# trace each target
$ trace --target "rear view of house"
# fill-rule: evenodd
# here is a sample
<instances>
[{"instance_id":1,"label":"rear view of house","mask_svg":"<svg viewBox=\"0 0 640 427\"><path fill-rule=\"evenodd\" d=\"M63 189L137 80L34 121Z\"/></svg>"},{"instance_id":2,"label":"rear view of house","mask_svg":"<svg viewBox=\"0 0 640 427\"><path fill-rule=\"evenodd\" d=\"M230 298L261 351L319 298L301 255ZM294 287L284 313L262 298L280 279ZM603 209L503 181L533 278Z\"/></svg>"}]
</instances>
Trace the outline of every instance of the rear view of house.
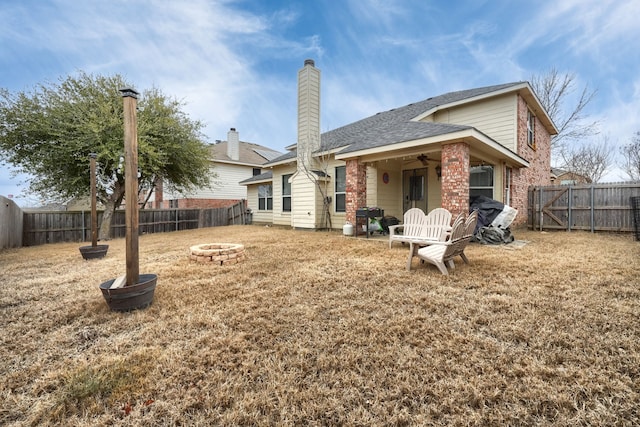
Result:
<instances>
[{"instance_id":1,"label":"rear view of house","mask_svg":"<svg viewBox=\"0 0 640 427\"><path fill-rule=\"evenodd\" d=\"M356 223L356 209L375 206L383 209L385 214L401 218L408 209L417 207L426 212L442 206L454 213L468 212L470 197L484 195L514 207L519 211L514 223L519 224L526 222L527 188L532 185L548 185L550 181L550 139L558 131L528 83L518 82L451 92L380 113L319 135L320 75L313 61L307 60L298 75L298 142L289 152L266 163L271 172L241 182L248 187L248 202L254 213L254 220L300 228L340 228L347 222Z\"/></svg>"}]
</instances>

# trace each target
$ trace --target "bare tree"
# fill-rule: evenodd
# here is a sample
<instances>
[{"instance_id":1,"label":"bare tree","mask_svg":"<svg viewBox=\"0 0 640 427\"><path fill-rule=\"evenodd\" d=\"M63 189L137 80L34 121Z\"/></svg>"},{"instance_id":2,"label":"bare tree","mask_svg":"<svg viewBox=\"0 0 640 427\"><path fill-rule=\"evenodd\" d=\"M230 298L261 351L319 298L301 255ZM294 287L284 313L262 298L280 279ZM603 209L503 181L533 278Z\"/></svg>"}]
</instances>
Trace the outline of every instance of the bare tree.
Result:
<instances>
[{"instance_id":1,"label":"bare tree","mask_svg":"<svg viewBox=\"0 0 640 427\"><path fill-rule=\"evenodd\" d=\"M622 167L632 181L640 181L640 130L631 138L631 140L628 144L621 147L621 153L624 159Z\"/></svg>"},{"instance_id":2,"label":"bare tree","mask_svg":"<svg viewBox=\"0 0 640 427\"><path fill-rule=\"evenodd\" d=\"M315 184L321 195L323 205L320 223L321 228L328 229L332 229L332 220L331 215L332 199L329 195L331 182L328 169L329 167L330 156L328 151L324 151L318 155L314 156L312 152L302 153L305 158L299 159L303 171L311 181Z\"/></svg>"},{"instance_id":3,"label":"bare tree","mask_svg":"<svg viewBox=\"0 0 640 427\"><path fill-rule=\"evenodd\" d=\"M587 142L569 147L564 150L562 155L564 164L563 168L570 172L587 177L594 183L599 181L611 165L612 157L612 152L610 149L609 137L605 136L598 141Z\"/></svg>"},{"instance_id":4,"label":"bare tree","mask_svg":"<svg viewBox=\"0 0 640 427\"><path fill-rule=\"evenodd\" d=\"M546 74L538 76L532 76L531 85L541 103L558 129L558 133L552 140L552 149L562 152L571 142L580 140L598 133L598 121L588 122L584 110L596 94L596 90L590 90L586 84L582 90L575 105L569 105L571 95L575 89L575 75L570 73L560 74L556 68L551 68Z\"/></svg>"}]
</instances>

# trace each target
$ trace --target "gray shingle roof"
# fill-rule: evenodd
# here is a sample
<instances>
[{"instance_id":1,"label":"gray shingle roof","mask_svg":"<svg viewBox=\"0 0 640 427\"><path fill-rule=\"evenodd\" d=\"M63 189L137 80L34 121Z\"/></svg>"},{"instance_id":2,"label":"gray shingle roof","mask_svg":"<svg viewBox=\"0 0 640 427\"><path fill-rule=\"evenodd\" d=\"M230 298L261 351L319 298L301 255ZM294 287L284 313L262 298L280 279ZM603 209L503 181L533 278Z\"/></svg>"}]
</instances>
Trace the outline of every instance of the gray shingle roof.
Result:
<instances>
[{"instance_id":1,"label":"gray shingle roof","mask_svg":"<svg viewBox=\"0 0 640 427\"><path fill-rule=\"evenodd\" d=\"M269 161L282 155L282 153L261 145L248 142L240 141L239 144L239 158L237 162L253 165L261 165ZM227 155L228 141L220 141L215 144L210 146L210 150L214 163L215 161L230 162L235 161Z\"/></svg>"},{"instance_id":2,"label":"gray shingle roof","mask_svg":"<svg viewBox=\"0 0 640 427\"><path fill-rule=\"evenodd\" d=\"M263 181L272 179L272 171L267 171L265 172L251 177L240 182L239 184L247 184L253 182Z\"/></svg>"},{"instance_id":3,"label":"gray shingle roof","mask_svg":"<svg viewBox=\"0 0 640 427\"><path fill-rule=\"evenodd\" d=\"M462 101L524 84L523 81L452 92L397 108L382 112L330 131L321 134L321 151L330 150L342 147L347 147L340 152L345 153L418 139L451 133L470 128L470 126L449 124L433 122L417 122L411 120L430 110L445 105ZM279 162L296 158L296 152L292 151L274 159L270 162Z\"/></svg>"}]
</instances>

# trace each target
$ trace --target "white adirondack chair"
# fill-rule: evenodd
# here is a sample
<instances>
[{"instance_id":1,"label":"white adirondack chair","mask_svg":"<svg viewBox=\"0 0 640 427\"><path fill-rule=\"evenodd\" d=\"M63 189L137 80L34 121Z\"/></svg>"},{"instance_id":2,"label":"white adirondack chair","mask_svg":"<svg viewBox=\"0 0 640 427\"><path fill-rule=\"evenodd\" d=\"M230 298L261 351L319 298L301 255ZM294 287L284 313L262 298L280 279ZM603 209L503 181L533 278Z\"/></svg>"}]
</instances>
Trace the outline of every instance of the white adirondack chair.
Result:
<instances>
[{"instance_id":1,"label":"white adirondack chair","mask_svg":"<svg viewBox=\"0 0 640 427\"><path fill-rule=\"evenodd\" d=\"M436 242L446 241L451 231L451 221L452 215L447 209L441 208L435 208L426 215L419 236L414 238L408 239L406 242L410 244L410 248L408 257L407 266L409 270L413 257L417 255L417 252L420 247L426 246Z\"/></svg>"},{"instance_id":2,"label":"white adirondack chair","mask_svg":"<svg viewBox=\"0 0 640 427\"><path fill-rule=\"evenodd\" d=\"M435 208L428 213L425 218L420 235L419 237L428 241L444 241L451 229L451 224L452 214L447 209L441 208Z\"/></svg>"},{"instance_id":3,"label":"white adirondack chair","mask_svg":"<svg viewBox=\"0 0 640 427\"><path fill-rule=\"evenodd\" d=\"M389 248L391 248L393 242L400 242L405 243L410 242L412 238L416 238L420 236L425 217L424 212L418 208L412 208L404 212L403 223L398 225L389 226ZM402 234L398 233L402 230Z\"/></svg>"},{"instance_id":4,"label":"white adirondack chair","mask_svg":"<svg viewBox=\"0 0 640 427\"><path fill-rule=\"evenodd\" d=\"M455 251L449 262L449 266L454 269L453 258L454 257L459 255L466 264L469 264L469 260L464 253L466 247L473 237L477 222L478 216L478 211L474 210L466 219L464 225L464 229L462 238L458 242Z\"/></svg>"},{"instance_id":5,"label":"white adirondack chair","mask_svg":"<svg viewBox=\"0 0 640 427\"><path fill-rule=\"evenodd\" d=\"M463 239L465 228L464 215L459 215L453 223L449 238L446 242L435 242L427 246L418 249L417 256L422 260L435 265L443 275L448 275L446 264L450 262L455 255L458 248L458 242ZM410 262L408 265L408 269L410 269Z\"/></svg>"}]
</instances>

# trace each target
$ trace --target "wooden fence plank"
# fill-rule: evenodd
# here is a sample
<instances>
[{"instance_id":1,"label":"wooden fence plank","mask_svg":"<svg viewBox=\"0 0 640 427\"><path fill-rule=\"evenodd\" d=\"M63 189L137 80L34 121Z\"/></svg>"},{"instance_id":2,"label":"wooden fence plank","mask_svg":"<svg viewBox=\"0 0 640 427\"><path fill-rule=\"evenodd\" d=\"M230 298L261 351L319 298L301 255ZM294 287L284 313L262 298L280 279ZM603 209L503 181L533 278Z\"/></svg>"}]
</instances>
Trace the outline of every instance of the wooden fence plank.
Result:
<instances>
[{"instance_id":1,"label":"wooden fence plank","mask_svg":"<svg viewBox=\"0 0 640 427\"><path fill-rule=\"evenodd\" d=\"M634 228L632 207L630 201L632 197L640 196L640 183L619 183L617 184L602 184L563 186L530 187L529 191L528 224L529 228L543 230L578 230L618 232L632 232Z\"/></svg>"},{"instance_id":2,"label":"wooden fence plank","mask_svg":"<svg viewBox=\"0 0 640 427\"><path fill-rule=\"evenodd\" d=\"M151 210L143 209L139 211L139 234L159 233L200 228L222 226L233 224L245 224L244 212L246 208L242 200L232 208L190 209L155 209ZM66 242L83 242L91 238L90 221L90 212L78 211L32 211L23 213L23 246L31 246L49 243ZM124 211L118 210L113 215L110 233L110 238L121 238L125 236L126 230ZM98 211L98 223L102 217L102 212Z\"/></svg>"}]
</instances>

